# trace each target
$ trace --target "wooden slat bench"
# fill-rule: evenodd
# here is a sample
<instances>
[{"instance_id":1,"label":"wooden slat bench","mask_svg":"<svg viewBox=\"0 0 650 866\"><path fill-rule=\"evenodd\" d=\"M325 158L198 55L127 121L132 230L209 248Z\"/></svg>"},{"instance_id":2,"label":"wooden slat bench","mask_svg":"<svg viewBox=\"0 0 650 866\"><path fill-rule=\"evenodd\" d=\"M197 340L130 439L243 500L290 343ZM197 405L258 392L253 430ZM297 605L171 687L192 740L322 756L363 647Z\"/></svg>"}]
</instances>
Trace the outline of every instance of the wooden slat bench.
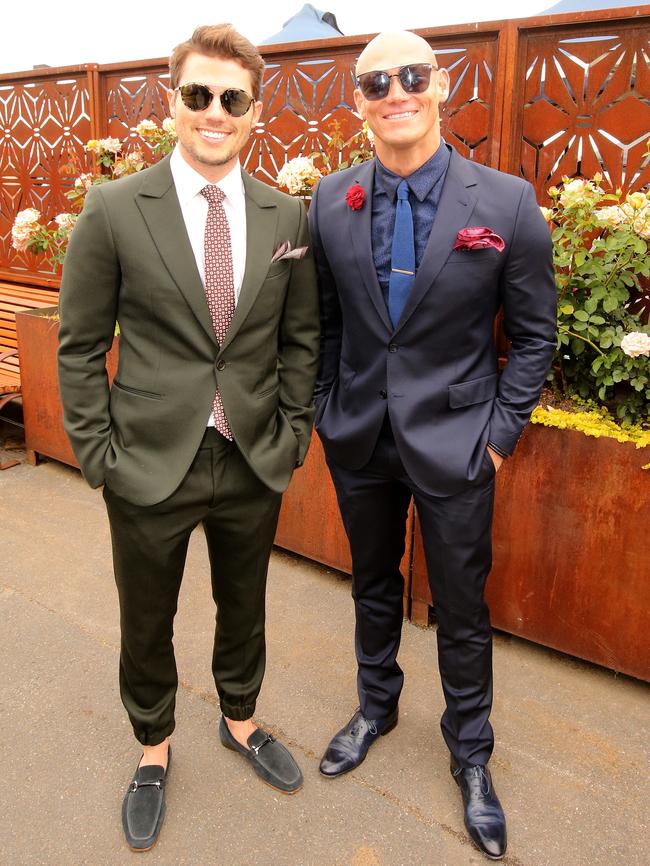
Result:
<instances>
[{"instance_id":1,"label":"wooden slat bench","mask_svg":"<svg viewBox=\"0 0 650 866\"><path fill-rule=\"evenodd\" d=\"M38 288L5 282L0 282L0 409L20 393L20 375L15 314L19 311L52 306L58 304L58 294L56 290Z\"/></svg>"}]
</instances>

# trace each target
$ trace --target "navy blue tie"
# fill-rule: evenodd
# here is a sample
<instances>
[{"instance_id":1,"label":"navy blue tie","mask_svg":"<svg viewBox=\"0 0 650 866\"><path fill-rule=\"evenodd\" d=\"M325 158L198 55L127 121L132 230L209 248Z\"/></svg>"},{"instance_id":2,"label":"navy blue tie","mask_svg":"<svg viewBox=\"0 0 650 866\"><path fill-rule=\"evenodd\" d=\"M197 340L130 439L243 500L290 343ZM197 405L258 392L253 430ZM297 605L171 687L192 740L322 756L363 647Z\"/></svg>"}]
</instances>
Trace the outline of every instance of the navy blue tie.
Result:
<instances>
[{"instance_id":1,"label":"navy blue tie","mask_svg":"<svg viewBox=\"0 0 650 866\"><path fill-rule=\"evenodd\" d=\"M415 277L415 258L414 235L412 213L408 198L408 185L406 180L402 180L397 189L397 204L392 248L391 271L389 281L388 302L389 314L392 324L396 328Z\"/></svg>"}]
</instances>

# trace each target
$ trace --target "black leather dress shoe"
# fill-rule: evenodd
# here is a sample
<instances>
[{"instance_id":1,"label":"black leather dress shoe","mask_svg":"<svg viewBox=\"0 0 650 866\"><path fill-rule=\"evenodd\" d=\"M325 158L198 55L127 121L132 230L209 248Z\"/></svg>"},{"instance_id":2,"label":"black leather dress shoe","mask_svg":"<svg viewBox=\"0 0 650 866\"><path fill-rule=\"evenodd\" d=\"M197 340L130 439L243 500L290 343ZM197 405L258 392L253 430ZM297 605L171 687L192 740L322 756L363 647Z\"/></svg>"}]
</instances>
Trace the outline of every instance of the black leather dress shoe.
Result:
<instances>
[{"instance_id":1,"label":"black leather dress shoe","mask_svg":"<svg viewBox=\"0 0 650 866\"><path fill-rule=\"evenodd\" d=\"M507 843L506 825L504 813L493 787L490 773L486 765L477 765L467 768L458 767L452 759L451 772L461 790L464 806L464 822L469 835L481 851L489 858L495 860L501 859L505 854Z\"/></svg>"},{"instance_id":2,"label":"black leather dress shoe","mask_svg":"<svg viewBox=\"0 0 650 866\"><path fill-rule=\"evenodd\" d=\"M123 801L122 812L122 820L126 841L132 851L141 852L149 850L156 842L162 825L165 813L164 789L171 764L172 754L170 745L168 753L168 761L166 769L158 765L151 765L137 768Z\"/></svg>"},{"instance_id":3,"label":"black leather dress shoe","mask_svg":"<svg viewBox=\"0 0 650 866\"><path fill-rule=\"evenodd\" d=\"M219 728L220 740L225 747L237 752L248 759L256 773L261 779L272 787L284 793L291 794L296 792L302 787L303 779L300 769L288 750L270 734L261 729L257 729L247 740L248 748L243 747L232 735L225 720L222 715Z\"/></svg>"},{"instance_id":4,"label":"black leather dress shoe","mask_svg":"<svg viewBox=\"0 0 650 866\"><path fill-rule=\"evenodd\" d=\"M320 763L320 773L327 777L335 777L350 771L358 766L363 762L372 743L380 736L387 735L398 723L398 707L393 713L384 720L379 721L366 719L359 708L345 727L338 732L331 741Z\"/></svg>"}]
</instances>

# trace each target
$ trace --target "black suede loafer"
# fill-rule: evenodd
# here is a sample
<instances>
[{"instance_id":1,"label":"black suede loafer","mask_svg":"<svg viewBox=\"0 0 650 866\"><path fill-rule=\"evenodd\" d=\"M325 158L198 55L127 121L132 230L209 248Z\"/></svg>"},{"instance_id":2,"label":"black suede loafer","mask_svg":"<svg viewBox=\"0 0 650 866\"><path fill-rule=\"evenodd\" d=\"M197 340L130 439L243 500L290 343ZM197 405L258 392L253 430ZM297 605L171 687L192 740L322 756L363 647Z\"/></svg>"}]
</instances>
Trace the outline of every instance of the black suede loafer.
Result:
<instances>
[{"instance_id":1,"label":"black suede loafer","mask_svg":"<svg viewBox=\"0 0 650 866\"><path fill-rule=\"evenodd\" d=\"M379 736L383 736L390 732L398 723L398 707L385 719L380 721L367 719L359 708L346 726L333 737L321 761L319 769L322 775L332 778L348 772L360 765L365 758L370 747Z\"/></svg>"},{"instance_id":2,"label":"black suede loafer","mask_svg":"<svg viewBox=\"0 0 650 866\"><path fill-rule=\"evenodd\" d=\"M464 808L464 822L471 839L488 859L499 860L505 855L507 844L506 823L504 813L493 787L490 772L486 765L477 765L467 768L458 767L452 759L451 772L462 793Z\"/></svg>"},{"instance_id":3,"label":"black suede loafer","mask_svg":"<svg viewBox=\"0 0 650 866\"><path fill-rule=\"evenodd\" d=\"M243 747L232 735L223 715L219 726L220 742L227 748L237 752L247 758L258 776L270 786L284 793L293 794L301 788L303 783L303 777L299 767L288 750L270 734L261 729L257 729L247 740L248 748Z\"/></svg>"},{"instance_id":4,"label":"black suede loafer","mask_svg":"<svg viewBox=\"0 0 650 866\"><path fill-rule=\"evenodd\" d=\"M157 765L138 767L124 797L122 809L122 823L127 844L132 851L141 852L151 849L158 838L165 814L165 804L164 791L171 764L172 754L169 746L167 769Z\"/></svg>"}]
</instances>

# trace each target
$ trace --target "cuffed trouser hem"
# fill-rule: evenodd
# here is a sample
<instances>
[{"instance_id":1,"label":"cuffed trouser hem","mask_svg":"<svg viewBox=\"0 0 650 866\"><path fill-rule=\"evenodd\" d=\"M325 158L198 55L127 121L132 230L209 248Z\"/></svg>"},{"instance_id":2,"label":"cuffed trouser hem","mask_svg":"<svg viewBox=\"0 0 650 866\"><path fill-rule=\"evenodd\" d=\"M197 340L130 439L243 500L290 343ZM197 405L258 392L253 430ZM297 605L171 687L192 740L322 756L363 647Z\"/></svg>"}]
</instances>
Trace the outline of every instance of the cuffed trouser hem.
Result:
<instances>
[{"instance_id":1,"label":"cuffed trouser hem","mask_svg":"<svg viewBox=\"0 0 650 866\"><path fill-rule=\"evenodd\" d=\"M134 728L134 734L137 740L144 746L155 746L161 744L166 738L172 734L175 728L175 722L173 722L160 731L144 730L139 731Z\"/></svg>"},{"instance_id":2,"label":"cuffed trouser hem","mask_svg":"<svg viewBox=\"0 0 650 866\"><path fill-rule=\"evenodd\" d=\"M234 706L229 704L224 701L220 701L220 705L223 715L229 719L236 721L244 721L252 717L255 710L255 703L251 704Z\"/></svg>"}]
</instances>

